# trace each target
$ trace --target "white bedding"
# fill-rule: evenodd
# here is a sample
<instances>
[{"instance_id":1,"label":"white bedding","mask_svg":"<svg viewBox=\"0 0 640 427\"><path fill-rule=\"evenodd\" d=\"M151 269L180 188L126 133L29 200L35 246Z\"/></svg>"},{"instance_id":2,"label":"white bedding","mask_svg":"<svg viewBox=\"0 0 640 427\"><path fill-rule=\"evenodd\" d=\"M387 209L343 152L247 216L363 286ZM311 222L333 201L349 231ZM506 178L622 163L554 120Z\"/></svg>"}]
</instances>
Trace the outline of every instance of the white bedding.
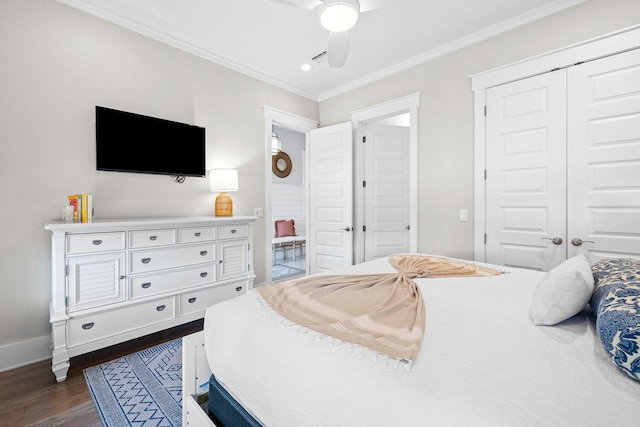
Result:
<instances>
[{"instance_id":1,"label":"white bedding","mask_svg":"<svg viewBox=\"0 0 640 427\"><path fill-rule=\"evenodd\" d=\"M426 305L426 334L417 357L410 368L357 346L343 343L291 324L265 305L256 290L211 307L206 312L204 331L207 356L212 372L231 394L264 425L277 427L330 426L569 426L640 425L640 384L625 375L609 359L595 331L593 319L586 311L556 326L533 326L528 317L533 291L544 273L527 270L504 268L507 273L499 276L472 278L417 279ZM393 272L385 258L352 267L347 271L354 274Z\"/></svg>"}]
</instances>

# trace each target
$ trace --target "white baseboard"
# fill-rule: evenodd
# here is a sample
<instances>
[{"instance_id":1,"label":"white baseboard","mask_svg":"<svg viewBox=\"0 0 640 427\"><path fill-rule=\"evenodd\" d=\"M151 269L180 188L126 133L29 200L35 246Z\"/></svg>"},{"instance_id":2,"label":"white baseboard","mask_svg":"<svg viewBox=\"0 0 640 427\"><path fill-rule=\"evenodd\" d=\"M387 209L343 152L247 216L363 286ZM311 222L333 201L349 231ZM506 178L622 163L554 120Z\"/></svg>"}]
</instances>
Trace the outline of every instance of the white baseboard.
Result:
<instances>
[{"instance_id":1,"label":"white baseboard","mask_svg":"<svg viewBox=\"0 0 640 427\"><path fill-rule=\"evenodd\" d=\"M46 335L23 341L2 346L0 346L0 372L2 372L51 358L52 357L51 348L51 339L50 335Z\"/></svg>"}]
</instances>

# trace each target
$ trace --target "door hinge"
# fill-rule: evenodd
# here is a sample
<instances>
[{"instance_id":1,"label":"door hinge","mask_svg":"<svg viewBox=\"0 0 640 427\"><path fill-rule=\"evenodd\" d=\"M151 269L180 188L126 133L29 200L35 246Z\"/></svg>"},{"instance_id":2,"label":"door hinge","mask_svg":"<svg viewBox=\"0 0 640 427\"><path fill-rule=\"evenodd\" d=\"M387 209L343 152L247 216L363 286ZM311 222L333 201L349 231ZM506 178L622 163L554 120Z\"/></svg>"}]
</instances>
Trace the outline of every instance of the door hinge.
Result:
<instances>
[{"instance_id":1,"label":"door hinge","mask_svg":"<svg viewBox=\"0 0 640 427\"><path fill-rule=\"evenodd\" d=\"M366 225L363 225L363 232L366 232Z\"/></svg>"},{"instance_id":2,"label":"door hinge","mask_svg":"<svg viewBox=\"0 0 640 427\"><path fill-rule=\"evenodd\" d=\"M65 265L64 269L65 271L64 273L65 277L68 277L69 273L68 265Z\"/></svg>"},{"instance_id":3,"label":"door hinge","mask_svg":"<svg viewBox=\"0 0 640 427\"><path fill-rule=\"evenodd\" d=\"M366 136L363 136L362 138L362 142L365 143L366 143Z\"/></svg>"},{"instance_id":4,"label":"door hinge","mask_svg":"<svg viewBox=\"0 0 640 427\"><path fill-rule=\"evenodd\" d=\"M487 114L487 107L488 106L484 105L484 115L486 118Z\"/></svg>"},{"instance_id":5,"label":"door hinge","mask_svg":"<svg viewBox=\"0 0 640 427\"><path fill-rule=\"evenodd\" d=\"M249 252L251 250L251 246L252 245L248 244L247 249Z\"/></svg>"},{"instance_id":6,"label":"door hinge","mask_svg":"<svg viewBox=\"0 0 640 427\"><path fill-rule=\"evenodd\" d=\"M366 181L363 181L362 184L363 188L366 187Z\"/></svg>"},{"instance_id":7,"label":"door hinge","mask_svg":"<svg viewBox=\"0 0 640 427\"><path fill-rule=\"evenodd\" d=\"M68 296L65 296L65 307L68 307Z\"/></svg>"},{"instance_id":8,"label":"door hinge","mask_svg":"<svg viewBox=\"0 0 640 427\"><path fill-rule=\"evenodd\" d=\"M484 169L484 179L486 182L487 176L487 169Z\"/></svg>"},{"instance_id":9,"label":"door hinge","mask_svg":"<svg viewBox=\"0 0 640 427\"><path fill-rule=\"evenodd\" d=\"M488 234L484 233L484 244L488 243L487 242L487 235Z\"/></svg>"}]
</instances>

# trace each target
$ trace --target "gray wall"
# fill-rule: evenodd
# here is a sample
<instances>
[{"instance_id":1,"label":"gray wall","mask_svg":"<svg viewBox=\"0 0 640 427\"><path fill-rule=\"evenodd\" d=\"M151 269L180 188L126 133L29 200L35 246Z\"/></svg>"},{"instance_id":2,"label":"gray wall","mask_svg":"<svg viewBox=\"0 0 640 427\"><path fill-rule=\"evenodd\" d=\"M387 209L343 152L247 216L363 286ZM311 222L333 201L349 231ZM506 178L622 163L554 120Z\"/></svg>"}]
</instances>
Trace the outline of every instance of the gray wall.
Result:
<instances>
[{"instance_id":1,"label":"gray wall","mask_svg":"<svg viewBox=\"0 0 640 427\"><path fill-rule=\"evenodd\" d=\"M68 193L93 193L96 219L175 216L212 215L214 196L205 178L188 178L181 186L164 176L99 172L95 171L94 105L101 105L198 125L206 127L207 168L226 167L239 169L240 191L233 193L235 215L253 215L254 207L264 207L265 129L263 104L311 119L318 120L318 103L274 87L134 33L51 0L1 0L0 5L0 169L1 176L0 243L0 370L4 367L15 343L31 348L35 354L48 349L50 284L50 235L42 228L46 222L59 219ZM257 283L264 281L264 221L256 222L255 238Z\"/></svg>"},{"instance_id":2,"label":"gray wall","mask_svg":"<svg viewBox=\"0 0 640 427\"><path fill-rule=\"evenodd\" d=\"M272 184L303 185L304 179L304 168L305 166L303 152L305 149L305 134L300 132L274 125L273 129L276 133L281 141L281 149L291 158L292 168L290 173L287 177L281 178L272 173Z\"/></svg>"},{"instance_id":3,"label":"gray wall","mask_svg":"<svg viewBox=\"0 0 640 427\"><path fill-rule=\"evenodd\" d=\"M473 130L473 97L470 75L640 23L640 0L590 0L561 12L433 60L405 71L320 103L320 121L322 126L350 120L350 112L391 99L421 91L418 123L419 155L418 251L470 259L473 255L473 165L474 153ZM469 222L458 221L459 209L469 209Z\"/></svg>"}]
</instances>

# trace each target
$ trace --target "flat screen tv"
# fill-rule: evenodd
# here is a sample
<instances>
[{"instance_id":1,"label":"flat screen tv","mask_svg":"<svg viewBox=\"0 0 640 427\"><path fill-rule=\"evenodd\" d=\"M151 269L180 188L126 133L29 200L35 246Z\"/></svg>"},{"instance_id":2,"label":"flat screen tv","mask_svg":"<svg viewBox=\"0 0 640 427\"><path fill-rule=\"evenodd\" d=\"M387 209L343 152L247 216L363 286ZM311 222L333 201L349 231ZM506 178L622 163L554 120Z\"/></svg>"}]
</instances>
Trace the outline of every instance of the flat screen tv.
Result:
<instances>
[{"instance_id":1,"label":"flat screen tv","mask_svg":"<svg viewBox=\"0 0 640 427\"><path fill-rule=\"evenodd\" d=\"M181 177L205 177L205 128L99 106L96 106L96 158L97 170L170 175Z\"/></svg>"}]
</instances>

